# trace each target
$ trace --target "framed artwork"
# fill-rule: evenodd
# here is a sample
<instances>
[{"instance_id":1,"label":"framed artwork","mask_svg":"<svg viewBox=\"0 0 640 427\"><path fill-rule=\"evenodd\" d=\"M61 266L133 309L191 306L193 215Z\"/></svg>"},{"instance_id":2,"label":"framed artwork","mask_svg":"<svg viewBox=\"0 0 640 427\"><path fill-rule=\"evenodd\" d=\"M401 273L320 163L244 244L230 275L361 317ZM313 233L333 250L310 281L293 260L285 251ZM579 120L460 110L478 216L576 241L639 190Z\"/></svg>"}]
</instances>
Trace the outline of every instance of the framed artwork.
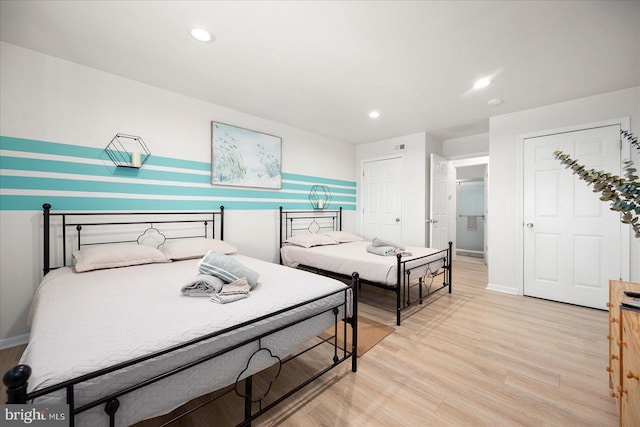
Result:
<instances>
[{"instance_id":1,"label":"framed artwork","mask_svg":"<svg viewBox=\"0 0 640 427\"><path fill-rule=\"evenodd\" d=\"M275 136L218 122L212 121L212 184L218 185L250 187L281 189L281 151L282 139Z\"/></svg>"}]
</instances>

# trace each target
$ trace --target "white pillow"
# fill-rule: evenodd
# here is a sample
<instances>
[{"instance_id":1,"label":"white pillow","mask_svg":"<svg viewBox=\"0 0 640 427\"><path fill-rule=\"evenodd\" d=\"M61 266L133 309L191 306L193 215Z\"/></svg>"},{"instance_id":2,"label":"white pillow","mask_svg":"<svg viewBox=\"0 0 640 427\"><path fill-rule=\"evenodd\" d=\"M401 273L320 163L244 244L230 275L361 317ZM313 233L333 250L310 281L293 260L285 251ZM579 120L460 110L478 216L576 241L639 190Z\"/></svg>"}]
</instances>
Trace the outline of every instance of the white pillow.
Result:
<instances>
[{"instance_id":1,"label":"white pillow","mask_svg":"<svg viewBox=\"0 0 640 427\"><path fill-rule=\"evenodd\" d=\"M323 233L323 234L335 240L340 243L346 243L350 242L363 241L363 238L355 234L343 231L331 231Z\"/></svg>"},{"instance_id":2,"label":"white pillow","mask_svg":"<svg viewBox=\"0 0 640 427\"><path fill-rule=\"evenodd\" d=\"M143 245L134 244L111 244L88 246L80 250L72 252L76 262L75 268L77 272L84 272L94 270L153 263L166 262L170 261L164 253L154 247Z\"/></svg>"},{"instance_id":3,"label":"white pillow","mask_svg":"<svg viewBox=\"0 0 640 427\"><path fill-rule=\"evenodd\" d=\"M210 250L223 254L237 253L237 249L228 243L221 240L205 238L185 238L183 239L174 239L168 240L158 248L170 259L173 260L179 260L201 258Z\"/></svg>"},{"instance_id":4,"label":"white pillow","mask_svg":"<svg viewBox=\"0 0 640 427\"><path fill-rule=\"evenodd\" d=\"M315 246L328 245L332 245L340 243L334 239L324 234L319 234L309 233L307 234L301 234L293 236L287 239L286 242L294 245L301 246L307 248Z\"/></svg>"}]
</instances>

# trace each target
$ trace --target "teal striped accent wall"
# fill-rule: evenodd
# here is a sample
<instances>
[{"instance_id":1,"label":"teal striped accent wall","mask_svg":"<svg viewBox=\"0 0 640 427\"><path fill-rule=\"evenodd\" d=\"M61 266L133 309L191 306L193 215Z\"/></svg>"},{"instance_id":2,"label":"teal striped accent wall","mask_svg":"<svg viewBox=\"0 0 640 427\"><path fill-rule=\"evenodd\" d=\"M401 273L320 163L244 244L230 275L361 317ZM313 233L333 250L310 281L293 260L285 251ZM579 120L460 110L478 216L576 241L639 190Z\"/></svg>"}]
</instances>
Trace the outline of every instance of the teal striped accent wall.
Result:
<instances>
[{"instance_id":1,"label":"teal striped accent wall","mask_svg":"<svg viewBox=\"0 0 640 427\"><path fill-rule=\"evenodd\" d=\"M327 185L331 192L332 200L329 208L341 207L346 210L356 210L356 182L282 172L282 190L266 190L250 188L211 186L211 163L163 157L152 155L141 169L116 167L102 149L42 141L0 136L0 210L40 210L43 203L49 203L57 210L92 210L96 211L115 210L212 210L224 205L226 209L247 210L271 210L282 206L286 209L307 209L311 207L308 197L311 187L316 184Z\"/></svg>"}]
</instances>

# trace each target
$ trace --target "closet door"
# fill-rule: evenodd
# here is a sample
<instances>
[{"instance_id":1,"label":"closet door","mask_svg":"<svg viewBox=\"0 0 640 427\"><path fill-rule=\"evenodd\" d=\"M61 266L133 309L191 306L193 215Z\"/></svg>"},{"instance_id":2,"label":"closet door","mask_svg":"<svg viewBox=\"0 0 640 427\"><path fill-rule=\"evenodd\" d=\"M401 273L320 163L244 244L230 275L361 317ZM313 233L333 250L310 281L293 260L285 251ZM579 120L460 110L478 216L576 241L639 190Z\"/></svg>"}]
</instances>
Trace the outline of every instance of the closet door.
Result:
<instances>
[{"instance_id":1,"label":"closet door","mask_svg":"<svg viewBox=\"0 0 640 427\"><path fill-rule=\"evenodd\" d=\"M364 238L369 239L377 237L397 242L402 242L402 179L403 157L398 157L363 162L363 189L362 193L363 197L362 205L363 209L362 234Z\"/></svg>"},{"instance_id":2,"label":"closet door","mask_svg":"<svg viewBox=\"0 0 640 427\"><path fill-rule=\"evenodd\" d=\"M553 157L553 151L560 150L569 154L587 167L619 174L621 169L620 138L620 125L615 125L531 138L524 140L524 204L523 208L524 276L524 294L531 296L596 308L605 309L608 298L608 280L621 278L621 234L623 230L618 213L612 211L586 183L575 176Z\"/></svg>"}]
</instances>

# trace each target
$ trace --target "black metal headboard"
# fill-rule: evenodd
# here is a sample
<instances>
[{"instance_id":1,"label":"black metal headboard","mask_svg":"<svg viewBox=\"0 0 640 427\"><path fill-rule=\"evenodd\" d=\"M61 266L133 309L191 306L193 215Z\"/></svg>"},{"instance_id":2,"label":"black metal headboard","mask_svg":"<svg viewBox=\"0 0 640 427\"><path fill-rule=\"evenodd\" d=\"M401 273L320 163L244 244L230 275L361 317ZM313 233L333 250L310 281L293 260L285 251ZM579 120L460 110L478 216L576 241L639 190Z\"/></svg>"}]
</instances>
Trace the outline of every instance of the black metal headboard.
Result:
<instances>
[{"instance_id":1,"label":"black metal headboard","mask_svg":"<svg viewBox=\"0 0 640 427\"><path fill-rule=\"evenodd\" d=\"M182 238L194 238L199 237L224 239L224 206L220 206L220 211L202 212L70 212L59 212L51 211L52 206L48 203L43 205L44 226L43 231L43 271L45 275L51 270L67 265L70 253L68 246L79 249L83 246L116 243L139 242L141 237L149 230L157 230L156 226L161 223L164 230L157 232L168 240ZM53 251L57 251L59 260L57 266L51 266L51 256ZM53 236L54 242L52 246L52 228L59 231ZM67 232L70 226L75 230L75 236L72 235L73 231ZM73 242L67 241L72 236ZM85 240L90 236L90 242Z\"/></svg>"},{"instance_id":2,"label":"black metal headboard","mask_svg":"<svg viewBox=\"0 0 640 427\"><path fill-rule=\"evenodd\" d=\"M337 210L325 210L285 211L281 206L279 209L280 215L279 228L280 247L281 249L286 240L296 234L305 233L318 233L324 231L342 231L342 206Z\"/></svg>"}]
</instances>

